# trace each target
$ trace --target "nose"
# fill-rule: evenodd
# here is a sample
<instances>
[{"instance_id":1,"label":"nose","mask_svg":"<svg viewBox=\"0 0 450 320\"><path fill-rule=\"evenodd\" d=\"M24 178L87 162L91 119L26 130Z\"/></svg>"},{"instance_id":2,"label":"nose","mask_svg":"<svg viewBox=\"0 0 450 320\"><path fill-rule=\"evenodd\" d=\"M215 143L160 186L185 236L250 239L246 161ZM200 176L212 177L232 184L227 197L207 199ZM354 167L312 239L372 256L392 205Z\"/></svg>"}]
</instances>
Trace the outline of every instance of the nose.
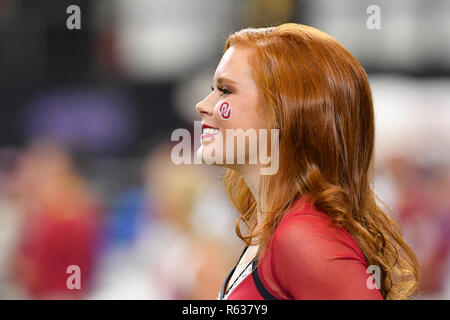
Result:
<instances>
[{"instance_id":1,"label":"nose","mask_svg":"<svg viewBox=\"0 0 450 320\"><path fill-rule=\"evenodd\" d=\"M202 116L202 117L206 115L212 115L213 107L212 109L211 103L208 102L208 97L206 97L206 98L196 104L196 107L195 107L198 114Z\"/></svg>"}]
</instances>

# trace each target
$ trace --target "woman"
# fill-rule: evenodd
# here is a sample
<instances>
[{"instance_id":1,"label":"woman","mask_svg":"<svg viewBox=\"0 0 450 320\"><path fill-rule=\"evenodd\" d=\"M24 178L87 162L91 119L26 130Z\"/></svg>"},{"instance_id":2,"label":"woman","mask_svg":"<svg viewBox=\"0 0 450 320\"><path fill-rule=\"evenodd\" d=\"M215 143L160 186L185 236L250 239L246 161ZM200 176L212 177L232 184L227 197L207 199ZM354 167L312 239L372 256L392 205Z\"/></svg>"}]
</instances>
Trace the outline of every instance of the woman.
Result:
<instances>
[{"instance_id":1,"label":"woman","mask_svg":"<svg viewBox=\"0 0 450 320\"><path fill-rule=\"evenodd\" d=\"M342 45L325 33L311 27L290 23L275 27L260 29L245 29L232 34L226 41L223 56L216 70L212 92L195 107L202 118L202 145L196 154L206 162L226 167L224 181L230 200L240 213L236 226L236 233L247 245L236 266L232 269L223 286L219 298L225 299L400 299L409 297L417 288L419 270L415 254L401 238L399 227L376 203L371 186L373 170L374 116L371 93L366 73L359 63ZM261 169L267 167L267 162L248 152L254 143L249 137L244 144L231 144L238 138L229 136L227 132L239 129L246 132L253 130L269 133L271 139L277 132L279 140L263 139L257 134L258 145L269 148L271 157L279 155L279 168L274 174L262 174ZM237 161L241 152L245 152L245 162ZM241 232L241 222L247 227L247 235ZM272 147L275 140L278 149L275 155Z\"/></svg>"}]
</instances>

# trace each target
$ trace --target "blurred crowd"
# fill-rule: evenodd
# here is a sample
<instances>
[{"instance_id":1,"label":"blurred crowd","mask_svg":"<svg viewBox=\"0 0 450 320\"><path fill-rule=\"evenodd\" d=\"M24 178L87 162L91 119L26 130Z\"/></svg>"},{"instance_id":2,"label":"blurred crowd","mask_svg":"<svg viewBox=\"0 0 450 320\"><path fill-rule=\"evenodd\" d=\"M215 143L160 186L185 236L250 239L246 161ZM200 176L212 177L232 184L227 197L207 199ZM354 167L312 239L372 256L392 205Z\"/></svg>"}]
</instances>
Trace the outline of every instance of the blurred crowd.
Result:
<instances>
[{"instance_id":1,"label":"blurred crowd","mask_svg":"<svg viewBox=\"0 0 450 320\"><path fill-rule=\"evenodd\" d=\"M378 168L378 178L381 194L389 194L387 205L392 210L401 228L404 240L412 247L418 258L421 271L420 289L418 299L450 299L450 276L448 270L450 270L450 163L434 164L430 163L422 164L404 154L398 154L385 159L383 165Z\"/></svg>"},{"instance_id":2,"label":"blurred crowd","mask_svg":"<svg viewBox=\"0 0 450 320\"><path fill-rule=\"evenodd\" d=\"M199 299L214 298L240 244L232 239L235 216L225 199L216 176L220 173L213 169L191 168L173 165L170 161L170 145L158 147L142 164L143 184L122 192L112 206L106 206L76 167L69 154L61 147L47 141L36 143L23 150L1 149L0 226L0 298L61 299L69 298L98 299ZM71 274L66 271L69 265L79 266L81 273L81 290L68 290L66 281Z\"/></svg>"}]
</instances>

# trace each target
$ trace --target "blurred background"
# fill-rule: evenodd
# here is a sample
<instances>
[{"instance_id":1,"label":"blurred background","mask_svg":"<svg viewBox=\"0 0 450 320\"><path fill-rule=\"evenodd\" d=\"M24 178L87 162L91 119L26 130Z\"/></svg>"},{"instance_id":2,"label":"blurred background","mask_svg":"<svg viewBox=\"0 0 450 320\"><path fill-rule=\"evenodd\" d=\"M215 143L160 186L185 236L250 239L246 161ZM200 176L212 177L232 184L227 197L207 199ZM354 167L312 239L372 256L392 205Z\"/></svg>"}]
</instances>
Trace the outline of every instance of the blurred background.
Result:
<instances>
[{"instance_id":1,"label":"blurred background","mask_svg":"<svg viewBox=\"0 0 450 320\"><path fill-rule=\"evenodd\" d=\"M282 0L154 0L100 1L0 0L0 299L215 299L226 275L244 246L234 233L236 213L227 201L221 183L222 170L198 165L175 166L170 159L172 131L177 128L193 129L193 121L199 119L194 111L195 104L207 95L227 35L244 27L264 27L286 22L295 22L314 26L332 35L354 54L368 72L373 92L377 128L375 192L392 210L401 225L405 239L418 254L423 273L420 299L450 299L450 1ZM78 265L81 271L81 289L69 290L66 281L71 274L66 272L69 265ZM73 3L80 8L80 29L69 30L66 23L72 13L65 11Z\"/></svg>"}]
</instances>

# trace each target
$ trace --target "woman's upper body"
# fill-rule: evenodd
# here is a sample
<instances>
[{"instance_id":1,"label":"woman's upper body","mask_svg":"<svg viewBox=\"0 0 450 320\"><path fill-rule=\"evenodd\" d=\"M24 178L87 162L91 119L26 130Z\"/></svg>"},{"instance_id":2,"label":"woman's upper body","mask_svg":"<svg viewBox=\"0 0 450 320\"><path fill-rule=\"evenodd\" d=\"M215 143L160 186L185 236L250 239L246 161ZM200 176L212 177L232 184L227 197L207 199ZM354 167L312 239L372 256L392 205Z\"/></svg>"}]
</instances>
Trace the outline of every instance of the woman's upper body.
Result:
<instances>
[{"instance_id":1,"label":"woman's upper body","mask_svg":"<svg viewBox=\"0 0 450 320\"><path fill-rule=\"evenodd\" d=\"M196 154L203 162L225 167L224 183L231 202L240 214L236 226L237 235L248 244L259 244L258 254L267 249L251 278L243 273L244 280L229 297L245 297L246 286L267 287L273 296L286 299L343 298L376 298L405 299L416 289L419 277L419 268L415 254L402 237L398 225L377 202L378 198L373 191L373 163L375 135L374 111L370 86L366 72L354 56L328 34L308 26L288 23L276 27L240 30L229 36L225 44L224 53L214 74L212 92L195 106L202 119L201 145ZM315 209L295 210L287 212L295 199L308 193ZM370 288L366 262L377 274L379 292ZM249 232L245 236L240 232L241 221ZM249 252L243 257L252 258Z\"/></svg>"},{"instance_id":2,"label":"woman's upper body","mask_svg":"<svg viewBox=\"0 0 450 320\"><path fill-rule=\"evenodd\" d=\"M367 270L367 263L361 250L351 235L342 227L335 227L330 224L330 218L324 213L318 210L303 198L299 198L293 204L274 233L264 256L247 264L246 254L242 255L238 264L242 264L240 270L233 269L225 281L219 297L232 300L237 299L369 299L383 299L379 290L373 285L371 275ZM233 286L233 279L237 280ZM234 278L230 278L233 272Z\"/></svg>"}]
</instances>

